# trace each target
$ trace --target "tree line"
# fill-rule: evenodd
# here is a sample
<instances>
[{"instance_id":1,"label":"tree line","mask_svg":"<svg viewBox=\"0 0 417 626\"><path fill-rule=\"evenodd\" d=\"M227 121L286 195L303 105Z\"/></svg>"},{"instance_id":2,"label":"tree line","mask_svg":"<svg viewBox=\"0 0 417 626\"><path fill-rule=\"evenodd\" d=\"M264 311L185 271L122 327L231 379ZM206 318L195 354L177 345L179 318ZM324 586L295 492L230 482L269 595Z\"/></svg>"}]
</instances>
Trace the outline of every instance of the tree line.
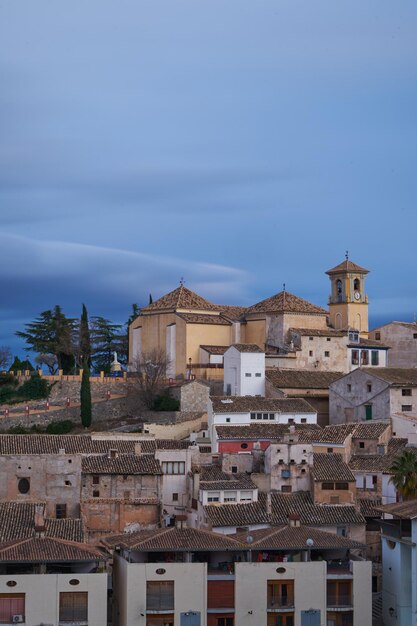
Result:
<instances>
[{"instance_id":1,"label":"tree line","mask_svg":"<svg viewBox=\"0 0 417 626\"><path fill-rule=\"evenodd\" d=\"M25 351L36 353L35 362L38 367L45 367L52 376L60 370L65 374L72 374L88 366L89 370L97 373L101 371L109 374L114 352L117 352L119 362L123 365L127 365L128 357L128 329L130 324L139 314L140 310L137 304L133 304L131 314L125 324L117 324L108 319L101 316L94 316L89 319L86 307L83 304L80 319L67 317L60 306L56 305L53 309L42 312L35 320L25 325L24 331L16 331L16 335L25 341Z\"/></svg>"}]
</instances>

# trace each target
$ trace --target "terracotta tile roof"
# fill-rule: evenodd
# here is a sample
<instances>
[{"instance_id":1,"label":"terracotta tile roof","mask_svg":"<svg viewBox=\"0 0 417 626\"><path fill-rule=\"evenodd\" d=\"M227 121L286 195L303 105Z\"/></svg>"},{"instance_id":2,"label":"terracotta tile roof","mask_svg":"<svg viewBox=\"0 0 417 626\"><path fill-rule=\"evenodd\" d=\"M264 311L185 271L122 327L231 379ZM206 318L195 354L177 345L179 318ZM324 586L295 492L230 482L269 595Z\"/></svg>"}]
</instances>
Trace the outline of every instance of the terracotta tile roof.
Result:
<instances>
[{"instance_id":1,"label":"terracotta tile roof","mask_svg":"<svg viewBox=\"0 0 417 626\"><path fill-rule=\"evenodd\" d=\"M382 500L379 496L374 498L369 498L357 499L357 502L360 508L361 514L366 518L380 518L382 513L374 508L381 505Z\"/></svg>"},{"instance_id":2,"label":"terracotta tile roof","mask_svg":"<svg viewBox=\"0 0 417 626\"><path fill-rule=\"evenodd\" d=\"M351 540L344 537L340 537L334 533L327 532L304 525L297 527L292 527L288 525L279 528L254 530L249 534L254 538L251 547L254 551L262 549L269 550L305 550L307 539L312 539L314 543L312 548L313 550L324 549L360 549L365 547L365 545ZM236 537L244 541L244 535L249 533L237 533Z\"/></svg>"},{"instance_id":3,"label":"terracotta tile roof","mask_svg":"<svg viewBox=\"0 0 417 626\"><path fill-rule=\"evenodd\" d=\"M290 328L289 332L297 333L303 336L308 336L331 337L342 337L347 335L347 331L332 329L333 328L320 329L296 328Z\"/></svg>"},{"instance_id":4,"label":"terracotta tile roof","mask_svg":"<svg viewBox=\"0 0 417 626\"><path fill-rule=\"evenodd\" d=\"M222 316L231 321L241 321L243 317L247 307L228 305L216 305L219 311Z\"/></svg>"},{"instance_id":5,"label":"terracotta tile roof","mask_svg":"<svg viewBox=\"0 0 417 626\"><path fill-rule=\"evenodd\" d=\"M326 444L343 444L350 435L354 432L355 428L355 424L349 423L350 424L345 424L325 426L322 430L318 431L311 431L311 442L319 444L325 443Z\"/></svg>"},{"instance_id":6,"label":"terracotta tile roof","mask_svg":"<svg viewBox=\"0 0 417 626\"><path fill-rule=\"evenodd\" d=\"M349 467L343 460L341 454L328 454L314 453L313 458L313 464L312 473L315 481L340 481L355 482L355 477L349 468Z\"/></svg>"},{"instance_id":7,"label":"terracotta tile roof","mask_svg":"<svg viewBox=\"0 0 417 626\"><path fill-rule=\"evenodd\" d=\"M250 396L211 396L214 413L229 413L252 412L264 412L289 413L316 413L316 410L303 399L283 398L266 398Z\"/></svg>"},{"instance_id":8,"label":"terracotta tile roof","mask_svg":"<svg viewBox=\"0 0 417 626\"><path fill-rule=\"evenodd\" d=\"M264 349L263 351L257 344L252 344L236 343L229 346L234 348L238 351L242 353L264 353Z\"/></svg>"},{"instance_id":9,"label":"terracotta tile roof","mask_svg":"<svg viewBox=\"0 0 417 626\"><path fill-rule=\"evenodd\" d=\"M0 434L0 455L52 454L59 454L62 449L65 454L105 454L111 449L115 449L121 454L134 454L135 448L135 440L103 439L95 439L89 435L42 435L38 434L22 435L10 435ZM153 441L149 440L142 440L142 453L151 453L154 449Z\"/></svg>"},{"instance_id":10,"label":"terracotta tile roof","mask_svg":"<svg viewBox=\"0 0 417 626\"><path fill-rule=\"evenodd\" d=\"M217 472L213 471L216 467L214 466L202 468L202 472L200 476L200 483L199 485L201 490L223 490L246 489L257 489L257 485L252 481L249 475L245 474L227 474L221 471Z\"/></svg>"},{"instance_id":11,"label":"terracotta tile roof","mask_svg":"<svg viewBox=\"0 0 417 626\"><path fill-rule=\"evenodd\" d=\"M108 503L110 504L115 503L122 503L127 504L130 506L153 505L159 505L160 502L157 496L149 496L145 497L130 498L126 499L121 497L98 497L86 498L82 500L81 505L84 506L88 504L103 505L101 504Z\"/></svg>"},{"instance_id":12,"label":"terracotta tile roof","mask_svg":"<svg viewBox=\"0 0 417 626\"><path fill-rule=\"evenodd\" d=\"M204 511L213 528L218 527L235 527L267 524L273 526L287 525L289 514L295 512L300 516L301 524L315 526L360 525L365 524L365 519L356 509L354 505L340 505L314 504L310 492L296 492L289 494L277 492L271 492L271 514L267 514L267 494L259 493L257 502L242 504L218 504L205 506Z\"/></svg>"},{"instance_id":13,"label":"terracotta tile roof","mask_svg":"<svg viewBox=\"0 0 417 626\"><path fill-rule=\"evenodd\" d=\"M5 563L11 563L24 562L28 563L53 562L89 562L98 560L102 561L107 558L98 550L86 544L83 544L45 537L41 538L30 537L5 544L0 544L0 562Z\"/></svg>"},{"instance_id":14,"label":"terracotta tile roof","mask_svg":"<svg viewBox=\"0 0 417 626\"><path fill-rule=\"evenodd\" d=\"M234 527L263 524L270 524L270 517L267 513L265 504L262 500L255 502L250 502L243 504L238 503L234 504L216 504L204 506L204 512L210 523L213 528L220 527Z\"/></svg>"},{"instance_id":15,"label":"terracotta tile roof","mask_svg":"<svg viewBox=\"0 0 417 626\"><path fill-rule=\"evenodd\" d=\"M330 275L335 274L346 272L353 273L359 273L366 274L370 271L358 265L347 259L333 268L327 271L326 274Z\"/></svg>"},{"instance_id":16,"label":"terracotta tile roof","mask_svg":"<svg viewBox=\"0 0 417 626\"><path fill-rule=\"evenodd\" d=\"M219 355L223 355L230 346L224 346L204 345L200 345L200 348L211 354Z\"/></svg>"},{"instance_id":17,"label":"terracotta tile roof","mask_svg":"<svg viewBox=\"0 0 417 626\"><path fill-rule=\"evenodd\" d=\"M388 350L389 346L383 344L379 341L370 339L365 339L360 336L359 342L351 342L347 344L347 347L352 348L362 347L379 349L380 350ZM376 368L372 368L373 370Z\"/></svg>"},{"instance_id":18,"label":"terracotta tile roof","mask_svg":"<svg viewBox=\"0 0 417 626\"><path fill-rule=\"evenodd\" d=\"M378 506L377 509L382 513L393 515L395 517L405 519L413 519L417 518L417 499L412 500L400 503L387 504Z\"/></svg>"},{"instance_id":19,"label":"terracotta tile roof","mask_svg":"<svg viewBox=\"0 0 417 626\"><path fill-rule=\"evenodd\" d=\"M224 551L245 549L241 542L228 536L206 530L189 528L183 529L178 528L172 528L158 529L151 531L141 531L133 533L110 536L102 540L104 544L110 547L120 546L133 550L140 550L141 552L180 551Z\"/></svg>"},{"instance_id":20,"label":"terracotta tile roof","mask_svg":"<svg viewBox=\"0 0 417 626\"><path fill-rule=\"evenodd\" d=\"M180 449L187 449L195 444L190 441L181 440L161 439L155 439L155 445L156 449L168 450L173 449L171 450ZM199 413L195 415L200 415Z\"/></svg>"},{"instance_id":21,"label":"terracotta tile roof","mask_svg":"<svg viewBox=\"0 0 417 626\"><path fill-rule=\"evenodd\" d=\"M407 446L408 442L407 438L392 437L389 441L388 444L388 454L400 454L402 453L404 448Z\"/></svg>"},{"instance_id":22,"label":"terracotta tile roof","mask_svg":"<svg viewBox=\"0 0 417 626\"><path fill-rule=\"evenodd\" d=\"M187 323L194 324L199 324L222 325L230 325L231 323L226 319L218 315L214 315L191 313L177 313L177 315Z\"/></svg>"},{"instance_id":23,"label":"terracotta tile roof","mask_svg":"<svg viewBox=\"0 0 417 626\"><path fill-rule=\"evenodd\" d=\"M382 434L391 429L391 425L390 422L385 422L369 421L365 422L357 423L354 431L352 435L352 439L378 439Z\"/></svg>"},{"instance_id":24,"label":"terracotta tile roof","mask_svg":"<svg viewBox=\"0 0 417 626\"><path fill-rule=\"evenodd\" d=\"M397 457L402 453L406 446L393 449L388 448L388 453L384 455L374 454L376 455L353 455L349 462L350 469L354 472L380 472L388 474L391 473L390 468ZM417 450L411 447L406 449L411 451L417 455Z\"/></svg>"},{"instance_id":25,"label":"terracotta tile roof","mask_svg":"<svg viewBox=\"0 0 417 626\"><path fill-rule=\"evenodd\" d=\"M271 505L272 511L271 522L275 525L286 524L288 520L288 515L295 512L299 515L302 524L314 526L335 526L343 524L364 524L365 520L353 505L338 505L314 504L310 492L296 492L289 494L275 492L271 494ZM260 494L260 499L265 498L265 494Z\"/></svg>"},{"instance_id":26,"label":"terracotta tile roof","mask_svg":"<svg viewBox=\"0 0 417 626\"><path fill-rule=\"evenodd\" d=\"M370 374L387 382L393 386L417 386L417 368L360 368L360 370L366 374Z\"/></svg>"},{"instance_id":27,"label":"terracotta tile roof","mask_svg":"<svg viewBox=\"0 0 417 626\"><path fill-rule=\"evenodd\" d=\"M265 374L268 381L277 388L323 389L328 389L330 384L345 375L342 372L324 371L289 370L270 369L272 370L266 370Z\"/></svg>"},{"instance_id":28,"label":"terracotta tile roof","mask_svg":"<svg viewBox=\"0 0 417 626\"><path fill-rule=\"evenodd\" d=\"M159 461L155 460L151 455L143 455L139 456L133 455L124 455L114 458L110 458L106 455L102 456L90 456L82 458L82 474L102 474L125 475L158 475L162 473Z\"/></svg>"},{"instance_id":29,"label":"terracotta tile roof","mask_svg":"<svg viewBox=\"0 0 417 626\"><path fill-rule=\"evenodd\" d=\"M0 502L0 542L8 542L14 540L32 537L34 533L35 516L36 508L41 507L45 512L45 503L39 502L19 502L10 501L6 502ZM45 518L45 533L47 537L81 542L84 540L84 531L83 524L81 519L63 519Z\"/></svg>"},{"instance_id":30,"label":"terracotta tile roof","mask_svg":"<svg viewBox=\"0 0 417 626\"><path fill-rule=\"evenodd\" d=\"M263 440L272 440L281 441L285 434L290 434L290 425L286 424L266 423L254 423L252 424L238 426L230 426L216 425L215 427L217 434L219 440L252 440L256 441ZM295 432L298 436L298 440L301 444L305 440L310 440L310 431L322 430L320 426L316 424L295 424Z\"/></svg>"},{"instance_id":31,"label":"terracotta tile roof","mask_svg":"<svg viewBox=\"0 0 417 626\"><path fill-rule=\"evenodd\" d=\"M149 313L163 311L171 311L184 310L195 311L217 311L218 309L215 305L187 288L183 284L176 289L165 295L146 307L142 309L141 313Z\"/></svg>"},{"instance_id":32,"label":"terracotta tile roof","mask_svg":"<svg viewBox=\"0 0 417 626\"><path fill-rule=\"evenodd\" d=\"M246 315L253 313L301 313L321 315L327 315L327 311L324 309L286 291L282 291L250 307L246 310Z\"/></svg>"}]
</instances>

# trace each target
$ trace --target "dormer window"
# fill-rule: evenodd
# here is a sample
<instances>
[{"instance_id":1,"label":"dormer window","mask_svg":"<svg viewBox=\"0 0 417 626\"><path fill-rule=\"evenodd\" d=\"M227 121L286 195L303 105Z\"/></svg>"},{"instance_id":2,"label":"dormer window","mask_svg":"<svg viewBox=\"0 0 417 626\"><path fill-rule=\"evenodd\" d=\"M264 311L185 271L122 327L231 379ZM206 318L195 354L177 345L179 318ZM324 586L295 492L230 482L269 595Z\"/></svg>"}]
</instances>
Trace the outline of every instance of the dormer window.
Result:
<instances>
[{"instance_id":1,"label":"dormer window","mask_svg":"<svg viewBox=\"0 0 417 626\"><path fill-rule=\"evenodd\" d=\"M354 343L358 343L359 341L359 333L356 331L349 331L349 341Z\"/></svg>"}]
</instances>

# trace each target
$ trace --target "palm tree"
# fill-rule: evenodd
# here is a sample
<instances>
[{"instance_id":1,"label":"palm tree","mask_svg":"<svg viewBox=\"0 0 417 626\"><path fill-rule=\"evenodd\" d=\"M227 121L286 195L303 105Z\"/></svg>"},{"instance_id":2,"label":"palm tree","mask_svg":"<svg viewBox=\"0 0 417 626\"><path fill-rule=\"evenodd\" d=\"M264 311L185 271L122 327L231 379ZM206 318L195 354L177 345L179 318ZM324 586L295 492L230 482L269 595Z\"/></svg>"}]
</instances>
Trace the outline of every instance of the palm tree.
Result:
<instances>
[{"instance_id":1,"label":"palm tree","mask_svg":"<svg viewBox=\"0 0 417 626\"><path fill-rule=\"evenodd\" d=\"M395 459L389 470L392 474L390 480L396 489L402 501L411 500L417 498L417 457L415 453L410 450L405 450L402 454Z\"/></svg>"}]
</instances>

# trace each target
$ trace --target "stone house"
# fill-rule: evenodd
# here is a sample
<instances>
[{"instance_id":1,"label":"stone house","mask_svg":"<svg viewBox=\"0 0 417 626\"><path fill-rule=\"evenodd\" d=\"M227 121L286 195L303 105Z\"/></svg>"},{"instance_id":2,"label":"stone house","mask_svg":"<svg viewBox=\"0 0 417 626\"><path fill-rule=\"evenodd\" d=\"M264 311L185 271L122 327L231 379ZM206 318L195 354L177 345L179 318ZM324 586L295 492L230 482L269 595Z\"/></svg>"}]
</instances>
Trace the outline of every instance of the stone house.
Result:
<instances>
[{"instance_id":1,"label":"stone house","mask_svg":"<svg viewBox=\"0 0 417 626\"><path fill-rule=\"evenodd\" d=\"M392 415L397 413L412 416L417 416L417 369L413 368L385 368L373 369L361 367L330 384L329 404L330 408L330 423L334 424L370 420L388 420Z\"/></svg>"},{"instance_id":2,"label":"stone house","mask_svg":"<svg viewBox=\"0 0 417 626\"><path fill-rule=\"evenodd\" d=\"M388 367L402 367L406 368L413 367L417 367L417 322L411 323L394 321L371 330L368 337L376 343L384 344L390 347L388 361Z\"/></svg>"},{"instance_id":3,"label":"stone house","mask_svg":"<svg viewBox=\"0 0 417 626\"><path fill-rule=\"evenodd\" d=\"M313 457L312 480L313 487L312 492L315 503L344 504L354 504L356 500L356 484L355 477L347 465L339 454L325 454L315 453Z\"/></svg>"}]
</instances>

